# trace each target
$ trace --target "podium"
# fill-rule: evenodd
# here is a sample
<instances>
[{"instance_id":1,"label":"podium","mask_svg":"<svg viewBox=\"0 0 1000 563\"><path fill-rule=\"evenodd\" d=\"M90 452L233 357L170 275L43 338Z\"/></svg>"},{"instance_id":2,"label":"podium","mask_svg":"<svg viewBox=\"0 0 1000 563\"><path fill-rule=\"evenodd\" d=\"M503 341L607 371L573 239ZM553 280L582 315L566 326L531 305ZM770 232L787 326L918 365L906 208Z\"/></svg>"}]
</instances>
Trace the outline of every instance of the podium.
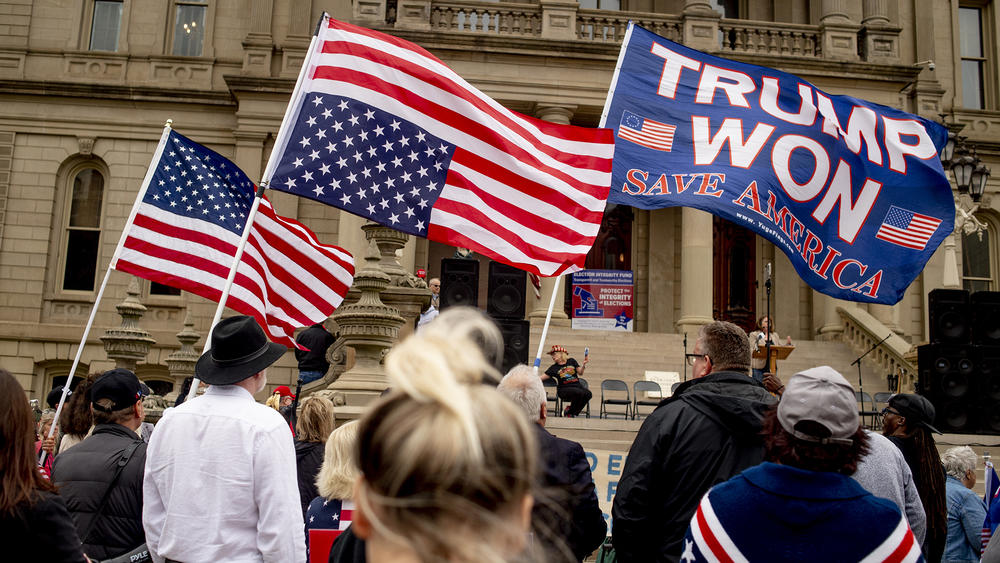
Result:
<instances>
[{"instance_id":1,"label":"podium","mask_svg":"<svg viewBox=\"0 0 1000 563\"><path fill-rule=\"evenodd\" d=\"M776 345L772 344L770 347L770 356L765 367L765 372L777 374L776 361L786 359L795 348L794 346ZM761 359L766 357L767 350L767 346L761 346L753 351L752 356L755 359Z\"/></svg>"}]
</instances>

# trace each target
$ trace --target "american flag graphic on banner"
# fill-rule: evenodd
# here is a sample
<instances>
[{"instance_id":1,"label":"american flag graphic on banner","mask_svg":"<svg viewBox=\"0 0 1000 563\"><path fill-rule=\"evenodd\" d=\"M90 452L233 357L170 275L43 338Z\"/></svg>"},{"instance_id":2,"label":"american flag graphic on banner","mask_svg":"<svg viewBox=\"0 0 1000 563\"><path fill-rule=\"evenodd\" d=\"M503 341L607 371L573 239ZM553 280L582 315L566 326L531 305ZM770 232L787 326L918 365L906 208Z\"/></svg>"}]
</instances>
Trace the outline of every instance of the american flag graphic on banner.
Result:
<instances>
[{"instance_id":1,"label":"american flag graphic on banner","mask_svg":"<svg viewBox=\"0 0 1000 563\"><path fill-rule=\"evenodd\" d=\"M407 41L331 19L323 23L288 114L294 116L279 134L275 147L278 164L270 176L269 187L314 199L410 234L472 250L530 272L548 277L581 269L599 230L609 190L614 145L612 131L553 124L515 113L478 91L427 51Z\"/></svg>"},{"instance_id":2,"label":"american flag graphic on banner","mask_svg":"<svg viewBox=\"0 0 1000 563\"><path fill-rule=\"evenodd\" d=\"M219 302L255 195L255 184L231 161L171 130L157 149L111 264L113 268ZM267 198L261 200L226 306L234 310L254 317L273 341L294 348L294 329L324 321L339 306L353 281L354 267L352 255L336 246L320 244L308 228L294 220L277 215Z\"/></svg>"},{"instance_id":3,"label":"american flag graphic on banner","mask_svg":"<svg viewBox=\"0 0 1000 563\"><path fill-rule=\"evenodd\" d=\"M875 235L878 239L901 246L917 250L923 250L941 222L940 219L917 213L895 206L891 206L883 222Z\"/></svg>"},{"instance_id":4,"label":"american flag graphic on banner","mask_svg":"<svg viewBox=\"0 0 1000 563\"><path fill-rule=\"evenodd\" d=\"M667 152L671 151L676 127L671 125L644 118L626 110L623 114L618 133L618 137L651 149Z\"/></svg>"}]
</instances>

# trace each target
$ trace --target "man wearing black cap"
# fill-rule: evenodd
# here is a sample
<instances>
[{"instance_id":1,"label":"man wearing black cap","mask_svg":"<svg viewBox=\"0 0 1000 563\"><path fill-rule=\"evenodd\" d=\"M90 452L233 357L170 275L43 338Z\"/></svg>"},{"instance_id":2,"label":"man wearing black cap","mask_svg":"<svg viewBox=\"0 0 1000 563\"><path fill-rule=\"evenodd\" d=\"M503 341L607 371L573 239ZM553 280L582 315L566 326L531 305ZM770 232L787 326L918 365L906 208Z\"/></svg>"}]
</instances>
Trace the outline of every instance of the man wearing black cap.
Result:
<instances>
[{"instance_id":1,"label":"man wearing black cap","mask_svg":"<svg viewBox=\"0 0 1000 563\"><path fill-rule=\"evenodd\" d=\"M137 433L145 415L142 399L149 392L132 371L117 368L100 375L89 390L95 425L93 433L79 444L57 456L52 469L52 480L58 487L74 520L83 545L83 550L92 560L114 558L139 546L145 542L141 519L142 511L143 470L146 457L146 446Z\"/></svg>"},{"instance_id":2,"label":"man wearing black cap","mask_svg":"<svg viewBox=\"0 0 1000 563\"><path fill-rule=\"evenodd\" d=\"M914 394L896 394L889 398L887 407L883 411L883 434L900 449L912 473L926 515L927 531L923 546L924 554L928 561L937 561L941 559L947 538L946 478L934 440L931 433L941 433L932 425L936 414L934 406L925 397Z\"/></svg>"},{"instance_id":3,"label":"man wearing black cap","mask_svg":"<svg viewBox=\"0 0 1000 563\"><path fill-rule=\"evenodd\" d=\"M211 348L196 363L196 378L210 385L205 394L166 411L150 440L144 487L143 523L149 549L154 561L266 561L293 562L306 560L304 530L296 474L296 462L292 436L282 415L253 399L266 385L266 368L279 359L287 348L269 341L253 317L237 316L222 320L211 333Z\"/></svg>"}]
</instances>

